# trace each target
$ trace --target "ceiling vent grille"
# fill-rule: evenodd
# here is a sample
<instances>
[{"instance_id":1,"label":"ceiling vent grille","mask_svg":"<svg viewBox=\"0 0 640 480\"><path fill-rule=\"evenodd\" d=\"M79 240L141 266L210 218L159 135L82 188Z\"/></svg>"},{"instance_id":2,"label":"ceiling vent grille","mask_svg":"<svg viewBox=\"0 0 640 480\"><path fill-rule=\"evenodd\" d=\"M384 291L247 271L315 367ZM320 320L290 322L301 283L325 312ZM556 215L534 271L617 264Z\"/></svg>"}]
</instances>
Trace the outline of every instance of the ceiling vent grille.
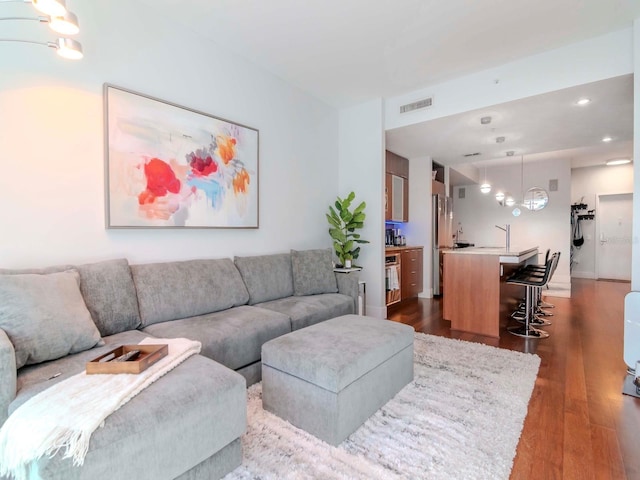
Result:
<instances>
[{"instance_id":1,"label":"ceiling vent grille","mask_svg":"<svg viewBox=\"0 0 640 480\"><path fill-rule=\"evenodd\" d=\"M400 112L401 114L430 107L433 105L433 97L429 97L415 102L400 106Z\"/></svg>"}]
</instances>

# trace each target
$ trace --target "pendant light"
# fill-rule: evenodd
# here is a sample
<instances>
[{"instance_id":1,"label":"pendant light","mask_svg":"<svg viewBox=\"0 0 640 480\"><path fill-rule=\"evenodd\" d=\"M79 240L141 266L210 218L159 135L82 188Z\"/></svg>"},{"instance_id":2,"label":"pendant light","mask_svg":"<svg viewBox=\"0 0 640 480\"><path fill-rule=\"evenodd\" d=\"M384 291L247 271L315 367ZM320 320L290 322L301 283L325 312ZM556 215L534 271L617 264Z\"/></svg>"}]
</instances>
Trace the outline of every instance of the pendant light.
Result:
<instances>
[{"instance_id":1,"label":"pendant light","mask_svg":"<svg viewBox=\"0 0 640 480\"><path fill-rule=\"evenodd\" d=\"M518 204L524 206L524 198L523 177L524 163L523 156L521 156L521 183L520 194L521 202ZM512 214L515 218L516 217L520 216L521 212L517 205L516 208L513 209ZM515 201L514 200L513 205L508 205L511 206L515 205Z\"/></svg>"},{"instance_id":2,"label":"pendant light","mask_svg":"<svg viewBox=\"0 0 640 480\"><path fill-rule=\"evenodd\" d=\"M492 187L491 186L488 182L487 184L486 175L486 166L484 169L484 182L480 187L480 189L481 193L486 194L490 193Z\"/></svg>"}]
</instances>

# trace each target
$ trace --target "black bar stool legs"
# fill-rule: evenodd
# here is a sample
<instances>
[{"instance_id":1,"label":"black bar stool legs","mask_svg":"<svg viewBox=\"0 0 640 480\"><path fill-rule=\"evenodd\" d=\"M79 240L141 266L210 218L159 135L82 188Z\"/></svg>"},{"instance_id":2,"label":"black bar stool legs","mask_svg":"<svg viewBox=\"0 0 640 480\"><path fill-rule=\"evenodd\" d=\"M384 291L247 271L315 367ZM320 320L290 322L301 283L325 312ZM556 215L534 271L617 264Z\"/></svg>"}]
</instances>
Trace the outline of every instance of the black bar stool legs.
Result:
<instances>
[{"instance_id":1,"label":"black bar stool legs","mask_svg":"<svg viewBox=\"0 0 640 480\"><path fill-rule=\"evenodd\" d=\"M543 330L537 329L531 325L531 319L534 314L533 291L534 287L530 285L526 285L525 308L525 312L524 325L516 325L508 327L507 330L514 335L526 338L545 338L549 337L549 333ZM515 281L507 281L510 283L518 283Z\"/></svg>"}]
</instances>

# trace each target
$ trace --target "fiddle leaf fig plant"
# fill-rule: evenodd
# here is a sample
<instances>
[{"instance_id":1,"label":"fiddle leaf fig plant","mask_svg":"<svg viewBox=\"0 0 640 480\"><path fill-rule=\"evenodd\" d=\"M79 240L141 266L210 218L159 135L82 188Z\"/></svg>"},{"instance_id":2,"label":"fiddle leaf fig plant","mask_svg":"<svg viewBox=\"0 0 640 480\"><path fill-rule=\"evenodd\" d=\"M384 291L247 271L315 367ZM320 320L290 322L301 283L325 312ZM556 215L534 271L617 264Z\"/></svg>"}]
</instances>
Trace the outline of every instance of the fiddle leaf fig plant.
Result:
<instances>
[{"instance_id":1,"label":"fiddle leaf fig plant","mask_svg":"<svg viewBox=\"0 0 640 480\"><path fill-rule=\"evenodd\" d=\"M355 199L355 193L351 192L347 197L343 199L338 196L333 206L329 206L329 211L326 215L329 225L329 233L333 241L334 251L342 267L347 260L353 261L359 257L360 249L359 245L369 243L369 241L362 239L359 233L355 233L356 230L363 228L366 215L363 210L366 208L366 202L362 202L353 210L350 209L352 203Z\"/></svg>"}]
</instances>

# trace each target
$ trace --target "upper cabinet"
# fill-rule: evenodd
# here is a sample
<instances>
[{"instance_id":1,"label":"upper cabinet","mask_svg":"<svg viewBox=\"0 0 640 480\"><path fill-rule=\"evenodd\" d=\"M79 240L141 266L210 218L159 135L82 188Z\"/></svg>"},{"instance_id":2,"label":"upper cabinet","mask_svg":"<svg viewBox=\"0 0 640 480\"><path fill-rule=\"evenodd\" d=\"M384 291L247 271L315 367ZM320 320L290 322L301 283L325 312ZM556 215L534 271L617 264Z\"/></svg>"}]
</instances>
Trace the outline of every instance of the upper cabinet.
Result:
<instances>
[{"instance_id":1,"label":"upper cabinet","mask_svg":"<svg viewBox=\"0 0 640 480\"><path fill-rule=\"evenodd\" d=\"M436 162L432 162L432 167L433 174L432 181L432 194L436 194L446 196L446 187L444 181L444 167Z\"/></svg>"},{"instance_id":2,"label":"upper cabinet","mask_svg":"<svg viewBox=\"0 0 640 480\"><path fill-rule=\"evenodd\" d=\"M409 222L408 212L409 166L408 159L399 156L386 150L385 198L385 221Z\"/></svg>"}]
</instances>

